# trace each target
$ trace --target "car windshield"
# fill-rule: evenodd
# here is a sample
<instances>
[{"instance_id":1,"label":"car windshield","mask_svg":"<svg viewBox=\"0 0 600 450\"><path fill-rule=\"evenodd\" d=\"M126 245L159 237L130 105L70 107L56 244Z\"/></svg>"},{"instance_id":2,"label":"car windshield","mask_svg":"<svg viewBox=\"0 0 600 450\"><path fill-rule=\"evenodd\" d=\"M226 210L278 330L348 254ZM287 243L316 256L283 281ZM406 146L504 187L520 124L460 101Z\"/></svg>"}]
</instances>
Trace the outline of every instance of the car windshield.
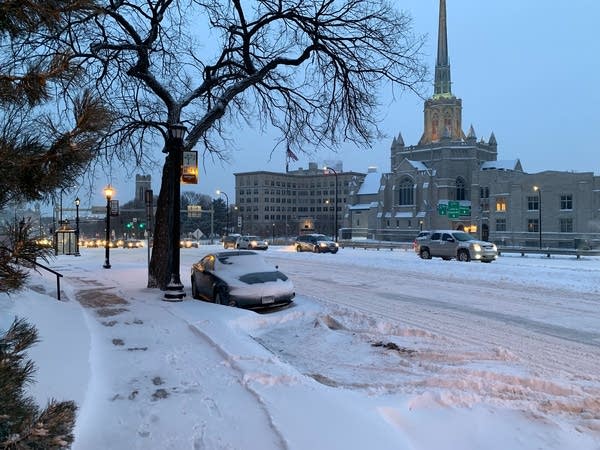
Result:
<instances>
[{"instance_id":1,"label":"car windshield","mask_svg":"<svg viewBox=\"0 0 600 450\"><path fill-rule=\"evenodd\" d=\"M316 234L312 236L317 240L330 240L327 237L327 236L320 234Z\"/></svg>"},{"instance_id":2,"label":"car windshield","mask_svg":"<svg viewBox=\"0 0 600 450\"><path fill-rule=\"evenodd\" d=\"M454 238L458 241L466 242L467 241L475 240L477 239L473 236L465 232L454 232L453 234Z\"/></svg>"}]
</instances>

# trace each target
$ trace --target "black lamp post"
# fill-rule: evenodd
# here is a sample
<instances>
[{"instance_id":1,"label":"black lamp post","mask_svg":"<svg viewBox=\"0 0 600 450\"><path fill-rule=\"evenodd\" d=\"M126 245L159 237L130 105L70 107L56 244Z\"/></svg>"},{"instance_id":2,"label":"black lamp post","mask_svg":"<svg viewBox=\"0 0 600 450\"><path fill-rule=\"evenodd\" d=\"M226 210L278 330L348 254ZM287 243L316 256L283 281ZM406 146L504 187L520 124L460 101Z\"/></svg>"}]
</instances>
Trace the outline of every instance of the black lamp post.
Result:
<instances>
[{"instance_id":1,"label":"black lamp post","mask_svg":"<svg viewBox=\"0 0 600 450\"><path fill-rule=\"evenodd\" d=\"M173 206L173 220L171 234L171 249L172 253L170 281L167 285L163 300L166 301L180 301L186 296L180 278L180 184L182 160L183 139L186 129L184 124L178 123L169 126L169 136L173 142L170 148L171 165L170 170L171 180L170 187L171 203Z\"/></svg>"},{"instance_id":2,"label":"black lamp post","mask_svg":"<svg viewBox=\"0 0 600 450\"><path fill-rule=\"evenodd\" d=\"M79 212L80 200L78 196L75 200L76 212L76 228L75 232L76 242L76 249L75 256L80 256L79 245L80 226L79 217Z\"/></svg>"},{"instance_id":3,"label":"black lamp post","mask_svg":"<svg viewBox=\"0 0 600 450\"><path fill-rule=\"evenodd\" d=\"M338 204L338 175L335 169L331 168L332 167L325 166L324 169L325 170L333 172L335 177L335 190L334 213L334 241L337 242L338 240L338 231L337 220L338 214L337 210Z\"/></svg>"},{"instance_id":4,"label":"black lamp post","mask_svg":"<svg viewBox=\"0 0 600 450\"><path fill-rule=\"evenodd\" d=\"M537 186L532 187L538 194L538 220L539 242L539 248L541 251L542 247L542 203L541 188Z\"/></svg>"},{"instance_id":5,"label":"black lamp post","mask_svg":"<svg viewBox=\"0 0 600 450\"><path fill-rule=\"evenodd\" d=\"M224 195L226 199L226 235L230 234L229 233L229 225L230 227L229 218L229 204L228 195L224 192L220 190L217 190L216 193L218 195Z\"/></svg>"},{"instance_id":6,"label":"black lamp post","mask_svg":"<svg viewBox=\"0 0 600 450\"><path fill-rule=\"evenodd\" d=\"M106 222L105 245L105 262L103 268L107 269L111 269L110 260L110 255L109 251L110 247L110 226L111 204L111 200L113 193L113 188L109 185L104 189L104 193L107 200L106 211Z\"/></svg>"}]
</instances>

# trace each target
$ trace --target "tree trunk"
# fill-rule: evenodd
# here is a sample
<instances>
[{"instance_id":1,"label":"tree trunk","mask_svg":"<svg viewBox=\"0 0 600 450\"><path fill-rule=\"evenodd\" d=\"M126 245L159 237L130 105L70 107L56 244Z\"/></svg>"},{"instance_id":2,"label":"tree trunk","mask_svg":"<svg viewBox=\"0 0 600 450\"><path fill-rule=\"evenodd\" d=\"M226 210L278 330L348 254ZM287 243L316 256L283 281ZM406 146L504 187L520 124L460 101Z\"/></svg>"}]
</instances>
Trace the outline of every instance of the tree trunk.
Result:
<instances>
[{"instance_id":1,"label":"tree trunk","mask_svg":"<svg viewBox=\"0 0 600 450\"><path fill-rule=\"evenodd\" d=\"M170 269L172 265L173 249L172 249L170 233L173 228L173 213L172 208L173 202L172 195L170 171L172 166L172 156L173 152L169 152L163 167L161 185L157 202L155 217L155 221L152 252L150 261L148 281L148 288L158 288L165 290L170 278ZM166 148L170 149L171 142L166 142Z\"/></svg>"}]
</instances>

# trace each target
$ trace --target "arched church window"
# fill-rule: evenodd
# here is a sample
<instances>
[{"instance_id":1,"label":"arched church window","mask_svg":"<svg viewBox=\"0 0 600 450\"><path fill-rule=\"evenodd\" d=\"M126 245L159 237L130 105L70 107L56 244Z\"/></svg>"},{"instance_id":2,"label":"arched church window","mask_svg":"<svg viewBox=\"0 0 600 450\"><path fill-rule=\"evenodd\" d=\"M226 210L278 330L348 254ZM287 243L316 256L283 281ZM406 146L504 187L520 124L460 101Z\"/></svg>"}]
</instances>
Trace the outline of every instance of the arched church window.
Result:
<instances>
[{"instance_id":1,"label":"arched church window","mask_svg":"<svg viewBox=\"0 0 600 450\"><path fill-rule=\"evenodd\" d=\"M467 198L466 185L465 181L462 177L458 177L456 180L456 200L466 200Z\"/></svg>"},{"instance_id":2,"label":"arched church window","mask_svg":"<svg viewBox=\"0 0 600 450\"><path fill-rule=\"evenodd\" d=\"M399 187L399 205L414 205L414 181L407 177L401 180Z\"/></svg>"}]
</instances>

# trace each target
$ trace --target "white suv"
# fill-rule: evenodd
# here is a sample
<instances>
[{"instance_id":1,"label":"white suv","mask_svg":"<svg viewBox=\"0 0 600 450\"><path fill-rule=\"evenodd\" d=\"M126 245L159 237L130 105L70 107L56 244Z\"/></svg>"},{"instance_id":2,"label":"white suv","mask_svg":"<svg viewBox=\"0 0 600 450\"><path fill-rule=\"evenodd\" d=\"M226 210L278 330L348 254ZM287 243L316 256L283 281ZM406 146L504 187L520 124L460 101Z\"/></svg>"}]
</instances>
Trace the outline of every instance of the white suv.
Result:
<instances>
[{"instance_id":1,"label":"white suv","mask_svg":"<svg viewBox=\"0 0 600 450\"><path fill-rule=\"evenodd\" d=\"M446 260L456 258L457 260L467 262L473 260L477 260L488 263L497 259L497 248L495 244L489 242L477 240L476 238L466 232L453 230L433 230L430 235L415 240L415 251L422 259L430 259L433 257L440 257Z\"/></svg>"},{"instance_id":2,"label":"white suv","mask_svg":"<svg viewBox=\"0 0 600 450\"><path fill-rule=\"evenodd\" d=\"M246 236L241 236L237 238L236 247L238 249L248 249L253 250L257 249L262 250L268 250L268 243L266 240L262 239L257 236L245 235Z\"/></svg>"}]
</instances>

